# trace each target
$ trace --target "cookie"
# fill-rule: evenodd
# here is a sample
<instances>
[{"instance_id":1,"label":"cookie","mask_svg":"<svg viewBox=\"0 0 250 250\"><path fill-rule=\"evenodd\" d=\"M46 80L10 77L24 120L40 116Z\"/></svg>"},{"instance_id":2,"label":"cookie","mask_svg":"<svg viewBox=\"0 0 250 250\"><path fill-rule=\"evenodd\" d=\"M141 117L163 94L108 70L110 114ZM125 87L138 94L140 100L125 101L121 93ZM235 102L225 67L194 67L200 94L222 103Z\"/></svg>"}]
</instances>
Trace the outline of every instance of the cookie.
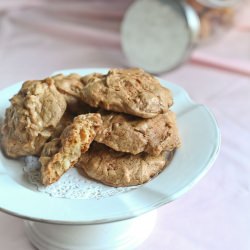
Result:
<instances>
[{"instance_id":1,"label":"cookie","mask_svg":"<svg viewBox=\"0 0 250 250\"><path fill-rule=\"evenodd\" d=\"M82 100L93 107L97 107L112 111L125 113L144 118L152 118L159 114L167 112L169 107L172 105L173 101L170 90L167 89L160 85L159 81L149 74L140 69L114 69L109 71L107 75L97 74L97 73L83 77L81 80L83 83L83 88L80 92Z\"/></svg>"},{"instance_id":2,"label":"cookie","mask_svg":"<svg viewBox=\"0 0 250 250\"><path fill-rule=\"evenodd\" d=\"M59 74L52 77L55 82L55 86L57 87L58 91L62 93L67 103L67 108L70 112L78 115L81 114L93 113L97 110L95 108L91 107L81 100L81 96L80 94L82 90L83 92L83 85L81 81L81 76L77 74L73 74L67 75Z\"/></svg>"},{"instance_id":3,"label":"cookie","mask_svg":"<svg viewBox=\"0 0 250 250\"><path fill-rule=\"evenodd\" d=\"M133 155L127 153L123 153L115 151L102 144L92 143L91 147L86 153L82 155L76 166L81 169L89 177L93 179L101 182L107 185L117 187L139 185L145 183L158 174L163 170L172 157L172 153L164 151L158 156L151 156L145 153Z\"/></svg>"},{"instance_id":4,"label":"cookie","mask_svg":"<svg viewBox=\"0 0 250 250\"><path fill-rule=\"evenodd\" d=\"M39 160L41 164L41 166L47 166L53 156L58 153L61 147L62 147L61 140L60 138L55 138L45 144L44 146L40 157Z\"/></svg>"},{"instance_id":5,"label":"cookie","mask_svg":"<svg viewBox=\"0 0 250 250\"><path fill-rule=\"evenodd\" d=\"M62 117L66 108L66 103L62 94L55 88L54 81L50 78L44 79L46 80L27 81L23 84L21 90L10 100L11 106L6 111L4 123L2 129L2 146L7 156L15 158L17 157L29 155L39 155L45 142L49 139Z\"/></svg>"},{"instance_id":6,"label":"cookie","mask_svg":"<svg viewBox=\"0 0 250 250\"><path fill-rule=\"evenodd\" d=\"M73 123L64 129L59 139L55 139L45 145L42 152L41 156L39 160L42 166L41 169L41 179L43 184L47 185L51 184L55 182L69 169L77 162L81 155L88 150L90 145L94 138L99 127L101 126L102 122L100 114L89 114L85 115L80 115L74 118Z\"/></svg>"},{"instance_id":7,"label":"cookie","mask_svg":"<svg viewBox=\"0 0 250 250\"><path fill-rule=\"evenodd\" d=\"M74 116L72 113L66 110L66 112L64 113L62 117L53 131L53 132L49 140L56 139L54 138L59 138L65 128L71 124L73 122Z\"/></svg>"},{"instance_id":8,"label":"cookie","mask_svg":"<svg viewBox=\"0 0 250 250\"><path fill-rule=\"evenodd\" d=\"M130 153L135 155L142 152L147 152L148 154L157 156L163 151L171 151L176 148L180 145L180 141L177 129L175 116L173 112L169 111L166 113L157 115L153 118L147 119L140 118L133 116L120 113L110 113L104 112L102 113L103 125L95 137L95 141L102 143L115 150L121 152L125 152Z\"/></svg>"},{"instance_id":9,"label":"cookie","mask_svg":"<svg viewBox=\"0 0 250 250\"><path fill-rule=\"evenodd\" d=\"M52 76L52 78L55 82L55 85L60 92L65 94L68 95L73 96L79 99L80 99L80 93L81 93L83 89L83 85L81 81L81 76L77 74L70 74L66 76L62 74L57 74L59 75Z\"/></svg>"}]
</instances>

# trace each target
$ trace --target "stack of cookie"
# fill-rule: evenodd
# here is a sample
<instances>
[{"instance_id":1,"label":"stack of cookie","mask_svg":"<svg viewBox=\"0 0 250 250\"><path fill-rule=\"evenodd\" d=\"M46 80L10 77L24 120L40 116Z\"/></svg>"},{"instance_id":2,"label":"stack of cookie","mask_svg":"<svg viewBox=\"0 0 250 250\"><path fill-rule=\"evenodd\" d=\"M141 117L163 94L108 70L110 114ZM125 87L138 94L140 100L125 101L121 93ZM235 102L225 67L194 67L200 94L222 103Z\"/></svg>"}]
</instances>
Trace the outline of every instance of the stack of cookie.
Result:
<instances>
[{"instance_id":1,"label":"stack of cookie","mask_svg":"<svg viewBox=\"0 0 250 250\"><path fill-rule=\"evenodd\" d=\"M112 69L105 75L97 73L85 76L74 74L68 76L60 75L40 81L27 81L17 95L11 99L12 106L7 109L4 125L2 130L3 138L2 144L7 155L11 157L17 157L27 155L38 155L42 166L41 169L42 183L47 185L56 181L71 167L76 166L80 169L89 177L108 185L115 186L128 186L141 184L146 182L163 170L171 158L173 152L180 144L174 113L168 109L173 103L171 92L167 89L161 86L158 80L140 69Z\"/></svg>"}]
</instances>

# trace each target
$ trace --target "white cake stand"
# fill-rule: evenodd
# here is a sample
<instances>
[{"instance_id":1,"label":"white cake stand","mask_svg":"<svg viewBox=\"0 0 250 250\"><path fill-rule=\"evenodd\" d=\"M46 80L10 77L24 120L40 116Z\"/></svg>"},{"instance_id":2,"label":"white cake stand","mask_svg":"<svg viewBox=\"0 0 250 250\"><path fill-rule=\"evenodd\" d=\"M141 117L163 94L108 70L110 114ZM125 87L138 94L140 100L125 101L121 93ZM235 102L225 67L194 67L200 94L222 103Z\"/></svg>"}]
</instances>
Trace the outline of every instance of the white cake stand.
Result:
<instances>
[{"instance_id":1,"label":"white cake stand","mask_svg":"<svg viewBox=\"0 0 250 250\"><path fill-rule=\"evenodd\" d=\"M172 109L177 115L177 121L182 141L182 147L178 149L170 165L159 175L147 183L126 193L99 199L69 199L52 197L44 193L39 192L24 178L22 169L23 165L22 161L8 159L0 152L0 209L4 212L23 218L25 222L25 231L31 243L40 250L77 250L84 249L88 250L109 249L134 249L146 239L153 230L156 220L156 208L174 200L186 192L206 173L217 157L220 145L220 134L215 119L205 106L195 104L183 89L173 84L161 80L162 84L172 90L174 97L175 103ZM4 116L5 110L9 105L8 99L14 95L20 88L20 83L1 91L0 115ZM104 73L108 69L73 69L56 72L66 74L74 72L82 75L94 72Z\"/></svg>"},{"instance_id":2,"label":"white cake stand","mask_svg":"<svg viewBox=\"0 0 250 250\"><path fill-rule=\"evenodd\" d=\"M83 250L81 249L110 250L116 249L123 250L134 249L138 246L149 236L153 229L156 221L156 210L153 211L135 218L121 221L101 224L83 225L57 225L28 221L24 221L26 234L33 245L37 247L40 250Z\"/></svg>"}]
</instances>

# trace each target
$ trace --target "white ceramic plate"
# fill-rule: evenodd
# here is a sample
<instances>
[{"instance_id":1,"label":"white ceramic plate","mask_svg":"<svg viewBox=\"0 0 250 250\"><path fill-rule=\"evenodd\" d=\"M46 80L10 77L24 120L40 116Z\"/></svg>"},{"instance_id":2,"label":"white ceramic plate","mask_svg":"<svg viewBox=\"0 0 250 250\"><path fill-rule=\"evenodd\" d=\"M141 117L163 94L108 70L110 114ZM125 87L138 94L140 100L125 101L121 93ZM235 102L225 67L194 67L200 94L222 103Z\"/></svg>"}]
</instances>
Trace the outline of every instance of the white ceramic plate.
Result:
<instances>
[{"instance_id":1,"label":"white ceramic plate","mask_svg":"<svg viewBox=\"0 0 250 250\"><path fill-rule=\"evenodd\" d=\"M22 168L23 163L20 161L8 159L0 152L0 209L5 212L27 219L62 224L87 224L102 223L114 221L118 221L131 218L152 210L176 199L189 190L207 171L217 157L220 145L220 134L214 117L205 106L196 104L191 100L185 90L176 85L161 80L161 84L172 90L174 97L174 103L172 110L176 112L178 125L182 142L181 148L177 150L175 155L171 163L164 171L151 181L132 191L118 195L101 199L77 200L51 197L44 193L39 192L25 180ZM18 92L21 86L21 82L1 91L0 115L4 116L5 109L10 105L8 99ZM75 72L83 75L94 72L106 73L107 69L81 69L63 70L59 72L67 74Z\"/></svg>"}]
</instances>

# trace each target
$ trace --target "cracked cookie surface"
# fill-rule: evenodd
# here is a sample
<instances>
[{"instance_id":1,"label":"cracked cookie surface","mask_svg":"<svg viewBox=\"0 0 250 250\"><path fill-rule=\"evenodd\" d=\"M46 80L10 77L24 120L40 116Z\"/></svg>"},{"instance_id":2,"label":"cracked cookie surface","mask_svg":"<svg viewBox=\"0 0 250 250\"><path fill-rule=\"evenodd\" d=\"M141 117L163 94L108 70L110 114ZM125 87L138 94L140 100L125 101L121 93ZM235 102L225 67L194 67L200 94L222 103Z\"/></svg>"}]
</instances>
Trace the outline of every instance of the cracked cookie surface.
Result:
<instances>
[{"instance_id":1,"label":"cracked cookie surface","mask_svg":"<svg viewBox=\"0 0 250 250\"><path fill-rule=\"evenodd\" d=\"M87 104L81 100L81 94L80 94L83 90L83 85L81 80L81 76L77 74L71 74L67 75L59 74L52 77L55 82L55 85L60 93L62 93L67 103L67 109L71 112L78 115L80 114L93 113L95 112L95 109Z\"/></svg>"},{"instance_id":2,"label":"cracked cookie surface","mask_svg":"<svg viewBox=\"0 0 250 250\"><path fill-rule=\"evenodd\" d=\"M151 118L159 114L167 112L169 107L172 105L173 101L170 90L161 86L158 80L149 74L140 69L111 69L106 76L104 75L96 73L83 77L82 78L83 88L80 93L83 101L93 107L97 107L112 111L125 113L145 118Z\"/></svg>"},{"instance_id":3,"label":"cracked cookie surface","mask_svg":"<svg viewBox=\"0 0 250 250\"><path fill-rule=\"evenodd\" d=\"M89 177L93 179L101 182L107 185L116 187L127 186L139 185L144 183L148 181L163 170L172 157L173 152L168 152L164 151L158 156L151 156L145 153L133 155L127 153L123 153L115 151L102 144L94 143L90 147L89 151L82 155L76 166L81 169Z\"/></svg>"},{"instance_id":4,"label":"cracked cookie surface","mask_svg":"<svg viewBox=\"0 0 250 250\"><path fill-rule=\"evenodd\" d=\"M144 119L120 113L112 113L102 112L103 125L95 137L95 141L102 143L115 150L118 151L130 153L135 155L142 152L146 152L152 155L159 155L163 150L171 151L180 146L180 140L178 134L175 116L173 112L169 111L166 113L157 115L153 118L148 119Z\"/></svg>"},{"instance_id":5,"label":"cracked cookie surface","mask_svg":"<svg viewBox=\"0 0 250 250\"><path fill-rule=\"evenodd\" d=\"M64 129L59 139L55 139L47 143L44 147L41 156L39 160L42 166L41 169L41 180L44 185L48 185L53 183L58 180L61 176L77 162L80 157L82 153L84 153L88 150L90 145L94 138L99 127L101 126L102 122L100 114L89 114L85 115L80 115L74 118L73 123Z\"/></svg>"},{"instance_id":6,"label":"cracked cookie surface","mask_svg":"<svg viewBox=\"0 0 250 250\"><path fill-rule=\"evenodd\" d=\"M62 117L53 131L53 132L49 140L56 139L54 138L59 138L65 128L71 124L73 122L74 116L72 113L66 110Z\"/></svg>"},{"instance_id":7,"label":"cracked cookie surface","mask_svg":"<svg viewBox=\"0 0 250 250\"><path fill-rule=\"evenodd\" d=\"M53 78L46 78L48 79L29 81L24 82L20 91L10 99L11 105L6 111L4 123L1 131L2 133L2 146L7 156L14 158L27 155L39 155L45 142L49 139L64 114L66 107L66 103L64 98L61 93L59 93L54 84Z\"/></svg>"}]
</instances>

